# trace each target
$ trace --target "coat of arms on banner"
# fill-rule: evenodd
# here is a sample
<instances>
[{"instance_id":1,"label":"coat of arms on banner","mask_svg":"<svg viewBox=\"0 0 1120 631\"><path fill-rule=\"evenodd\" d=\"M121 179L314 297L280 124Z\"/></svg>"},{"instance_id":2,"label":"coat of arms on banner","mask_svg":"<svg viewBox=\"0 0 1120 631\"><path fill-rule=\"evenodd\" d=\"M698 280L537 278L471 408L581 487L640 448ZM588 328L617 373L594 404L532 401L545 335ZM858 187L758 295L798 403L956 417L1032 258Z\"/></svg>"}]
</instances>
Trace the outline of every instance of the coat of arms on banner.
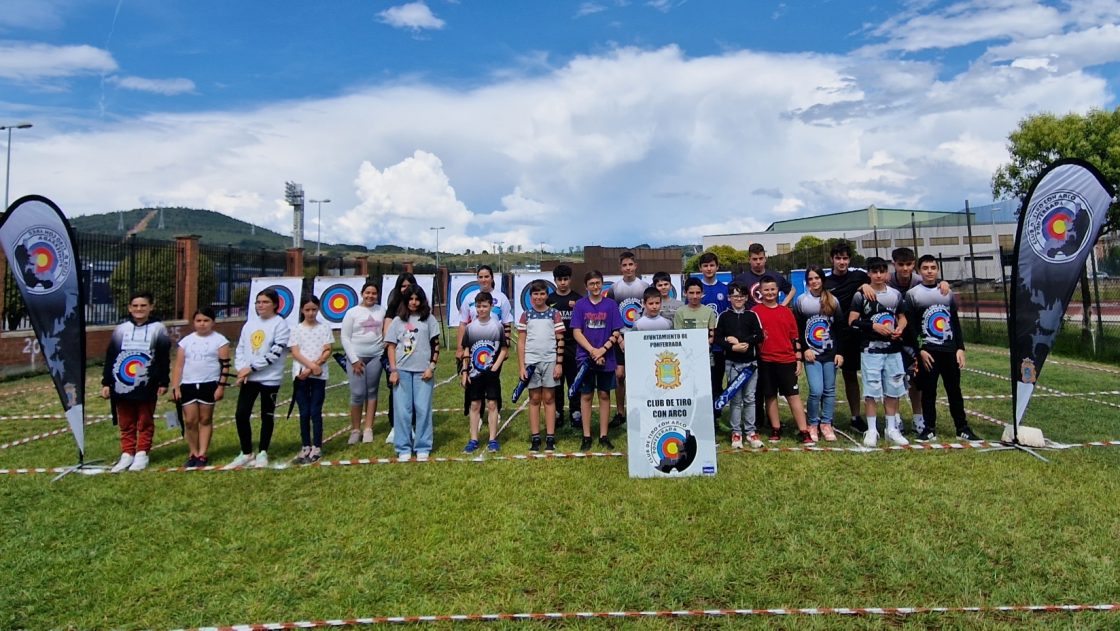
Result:
<instances>
[{"instance_id":1,"label":"coat of arms on banner","mask_svg":"<svg viewBox=\"0 0 1120 631\"><path fill-rule=\"evenodd\" d=\"M669 352L665 352L658 355L654 365L655 369L656 380L655 380L657 387L665 389L673 389L678 388L681 384L681 372L680 363L675 353Z\"/></svg>"}]
</instances>

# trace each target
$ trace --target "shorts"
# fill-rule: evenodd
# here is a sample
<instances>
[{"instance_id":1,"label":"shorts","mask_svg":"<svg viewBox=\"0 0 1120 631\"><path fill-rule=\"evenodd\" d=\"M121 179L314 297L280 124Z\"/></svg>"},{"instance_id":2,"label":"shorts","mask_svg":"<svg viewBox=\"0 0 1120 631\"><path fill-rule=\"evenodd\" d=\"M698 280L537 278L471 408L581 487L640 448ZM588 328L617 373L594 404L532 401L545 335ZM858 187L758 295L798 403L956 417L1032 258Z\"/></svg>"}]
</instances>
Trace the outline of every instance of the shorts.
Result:
<instances>
[{"instance_id":1,"label":"shorts","mask_svg":"<svg viewBox=\"0 0 1120 631\"><path fill-rule=\"evenodd\" d=\"M862 360L862 366L863 394L865 399L900 398L906 395L905 372L903 365L901 353L863 353Z\"/></svg>"},{"instance_id":2,"label":"shorts","mask_svg":"<svg viewBox=\"0 0 1120 631\"><path fill-rule=\"evenodd\" d=\"M615 351L616 361L617 365L621 366L625 366L625 354L624 350L620 345L616 345L613 350Z\"/></svg>"},{"instance_id":3,"label":"shorts","mask_svg":"<svg viewBox=\"0 0 1120 631\"><path fill-rule=\"evenodd\" d=\"M559 385L559 381L553 378L553 373L555 366L555 361L544 361L532 365L534 368L534 372L527 386L528 389L547 388L552 388Z\"/></svg>"},{"instance_id":4,"label":"shorts","mask_svg":"<svg viewBox=\"0 0 1120 631\"><path fill-rule=\"evenodd\" d=\"M615 390L617 386L616 377L614 371L588 370L580 386L580 394L592 394L597 390L601 392L609 392Z\"/></svg>"},{"instance_id":5,"label":"shorts","mask_svg":"<svg viewBox=\"0 0 1120 631\"><path fill-rule=\"evenodd\" d=\"M799 395L799 388L798 377L796 373L797 363L781 363L760 361L759 366L759 388L764 398L772 398L778 396L789 397Z\"/></svg>"},{"instance_id":6,"label":"shorts","mask_svg":"<svg viewBox=\"0 0 1120 631\"><path fill-rule=\"evenodd\" d=\"M502 397L501 392L501 388L500 373L487 370L471 378L467 384L465 390L467 403L486 400L500 402Z\"/></svg>"},{"instance_id":7,"label":"shorts","mask_svg":"<svg viewBox=\"0 0 1120 631\"><path fill-rule=\"evenodd\" d=\"M215 405L215 393L218 386L217 381L194 384L180 384L181 405L194 404L208 405L212 406Z\"/></svg>"}]
</instances>

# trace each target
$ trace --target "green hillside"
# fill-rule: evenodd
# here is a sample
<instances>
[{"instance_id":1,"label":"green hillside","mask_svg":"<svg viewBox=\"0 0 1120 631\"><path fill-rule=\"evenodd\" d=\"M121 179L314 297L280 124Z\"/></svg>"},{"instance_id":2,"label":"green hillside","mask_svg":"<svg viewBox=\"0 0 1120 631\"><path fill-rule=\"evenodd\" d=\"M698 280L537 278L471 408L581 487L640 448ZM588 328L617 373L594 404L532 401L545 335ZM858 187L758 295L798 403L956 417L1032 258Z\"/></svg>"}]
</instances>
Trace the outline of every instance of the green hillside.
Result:
<instances>
[{"instance_id":1,"label":"green hillside","mask_svg":"<svg viewBox=\"0 0 1120 631\"><path fill-rule=\"evenodd\" d=\"M192 234L200 235L205 245L232 245L245 248L262 247L273 249L283 249L291 246L291 237L268 230L211 210L176 207L162 208L164 228L160 229L159 211L155 212L143 230L136 233L139 238L170 240L177 235ZM121 235L135 228L156 209L143 208L125 211L73 217L69 218L76 231L104 234ZM123 220L124 231L119 230Z\"/></svg>"}]
</instances>

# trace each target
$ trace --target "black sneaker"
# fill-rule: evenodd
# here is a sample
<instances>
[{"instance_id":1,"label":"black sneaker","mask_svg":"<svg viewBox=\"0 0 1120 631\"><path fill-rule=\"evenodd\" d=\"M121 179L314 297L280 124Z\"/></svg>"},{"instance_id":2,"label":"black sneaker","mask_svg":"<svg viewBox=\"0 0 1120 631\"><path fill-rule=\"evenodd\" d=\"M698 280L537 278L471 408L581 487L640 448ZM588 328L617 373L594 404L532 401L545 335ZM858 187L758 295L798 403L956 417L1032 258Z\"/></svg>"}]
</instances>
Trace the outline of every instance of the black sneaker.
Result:
<instances>
[{"instance_id":1,"label":"black sneaker","mask_svg":"<svg viewBox=\"0 0 1120 631\"><path fill-rule=\"evenodd\" d=\"M607 436L600 436L598 442L599 446L606 449L610 450L614 450L615 448L613 444Z\"/></svg>"},{"instance_id":2,"label":"black sneaker","mask_svg":"<svg viewBox=\"0 0 1120 631\"><path fill-rule=\"evenodd\" d=\"M531 443L529 449L530 452L540 452L541 448L541 440L540 436L532 436L531 439Z\"/></svg>"},{"instance_id":3,"label":"black sneaker","mask_svg":"<svg viewBox=\"0 0 1120 631\"><path fill-rule=\"evenodd\" d=\"M962 440L971 442L982 441L983 439L975 434L968 426L966 426L958 432L958 438Z\"/></svg>"},{"instance_id":4,"label":"black sneaker","mask_svg":"<svg viewBox=\"0 0 1120 631\"><path fill-rule=\"evenodd\" d=\"M582 415L580 411L575 411L571 413L570 421L572 430L582 432Z\"/></svg>"},{"instance_id":5,"label":"black sneaker","mask_svg":"<svg viewBox=\"0 0 1120 631\"><path fill-rule=\"evenodd\" d=\"M188 458L184 466L186 468L192 468L198 466L198 461L195 456L191 455Z\"/></svg>"},{"instance_id":6,"label":"black sneaker","mask_svg":"<svg viewBox=\"0 0 1120 631\"><path fill-rule=\"evenodd\" d=\"M208 458L205 456L195 457L196 462L195 465L197 467L204 467L208 466Z\"/></svg>"},{"instance_id":7,"label":"black sneaker","mask_svg":"<svg viewBox=\"0 0 1120 631\"><path fill-rule=\"evenodd\" d=\"M550 435L551 436L546 436L545 441L545 452L555 452L555 437Z\"/></svg>"},{"instance_id":8,"label":"black sneaker","mask_svg":"<svg viewBox=\"0 0 1120 631\"><path fill-rule=\"evenodd\" d=\"M555 412L555 421L557 425L561 424L564 417L564 410L558 408Z\"/></svg>"},{"instance_id":9,"label":"black sneaker","mask_svg":"<svg viewBox=\"0 0 1120 631\"><path fill-rule=\"evenodd\" d=\"M865 433L868 429L868 425L863 416L857 416L852 419L850 425L851 429L856 432Z\"/></svg>"},{"instance_id":10,"label":"black sneaker","mask_svg":"<svg viewBox=\"0 0 1120 631\"><path fill-rule=\"evenodd\" d=\"M626 417L620 413L616 413L610 422L609 427L613 428L620 427L626 423Z\"/></svg>"},{"instance_id":11,"label":"black sneaker","mask_svg":"<svg viewBox=\"0 0 1120 631\"><path fill-rule=\"evenodd\" d=\"M932 428L927 426L918 434L916 439L918 442L925 443L936 441L937 437Z\"/></svg>"},{"instance_id":12,"label":"black sneaker","mask_svg":"<svg viewBox=\"0 0 1120 631\"><path fill-rule=\"evenodd\" d=\"M580 451L587 451L591 449L592 445L592 438L589 436L583 436L580 447Z\"/></svg>"}]
</instances>

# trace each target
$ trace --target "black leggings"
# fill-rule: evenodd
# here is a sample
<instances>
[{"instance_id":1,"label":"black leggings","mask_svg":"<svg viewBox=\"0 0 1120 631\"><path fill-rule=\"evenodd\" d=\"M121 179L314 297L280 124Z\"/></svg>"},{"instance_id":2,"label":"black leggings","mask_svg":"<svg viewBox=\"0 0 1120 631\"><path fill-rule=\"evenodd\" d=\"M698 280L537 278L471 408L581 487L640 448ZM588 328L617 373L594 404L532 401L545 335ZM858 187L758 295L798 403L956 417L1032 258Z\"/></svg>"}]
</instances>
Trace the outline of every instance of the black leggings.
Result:
<instances>
[{"instance_id":1,"label":"black leggings","mask_svg":"<svg viewBox=\"0 0 1120 631\"><path fill-rule=\"evenodd\" d=\"M247 381L241 386L238 397L235 417L237 430L242 454L251 454L253 450L250 419L257 397L261 396L261 426L259 447L261 451L267 451L269 447L274 428L274 415L278 393L281 386L263 385L257 382Z\"/></svg>"}]
</instances>

